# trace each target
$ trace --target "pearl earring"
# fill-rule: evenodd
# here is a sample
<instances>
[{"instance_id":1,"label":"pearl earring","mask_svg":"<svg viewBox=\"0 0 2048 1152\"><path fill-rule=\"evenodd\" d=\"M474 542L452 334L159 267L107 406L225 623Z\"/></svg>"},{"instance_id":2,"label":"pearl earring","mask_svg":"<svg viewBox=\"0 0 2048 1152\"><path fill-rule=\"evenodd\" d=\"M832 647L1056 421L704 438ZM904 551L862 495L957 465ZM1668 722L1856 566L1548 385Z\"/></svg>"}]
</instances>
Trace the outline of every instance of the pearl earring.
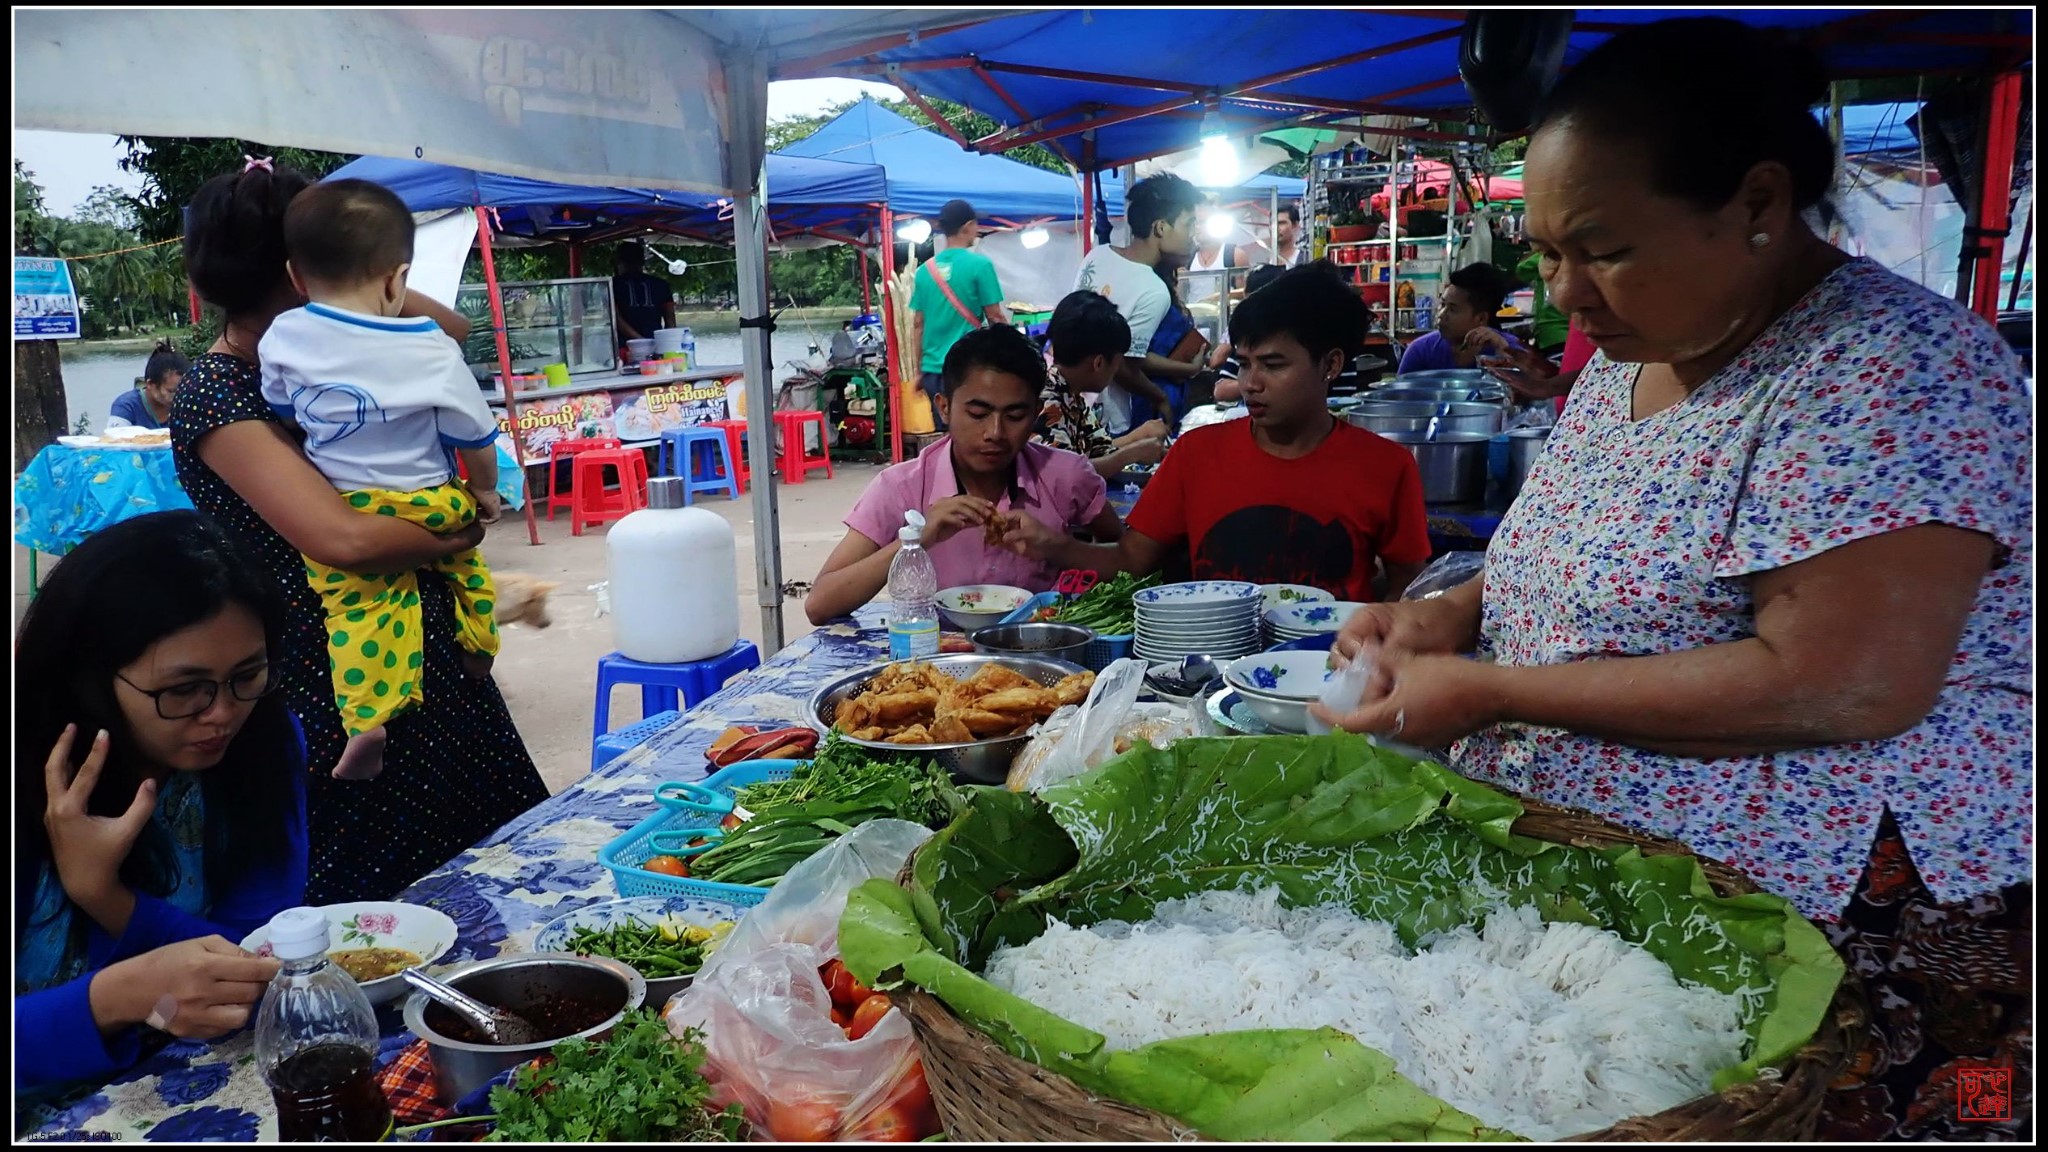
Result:
<instances>
[{"instance_id":1,"label":"pearl earring","mask_svg":"<svg viewBox=\"0 0 2048 1152\"><path fill-rule=\"evenodd\" d=\"M1752 248L1761 249L1768 246L1771 241L1771 237L1767 233L1759 232L1749 237L1749 243Z\"/></svg>"}]
</instances>

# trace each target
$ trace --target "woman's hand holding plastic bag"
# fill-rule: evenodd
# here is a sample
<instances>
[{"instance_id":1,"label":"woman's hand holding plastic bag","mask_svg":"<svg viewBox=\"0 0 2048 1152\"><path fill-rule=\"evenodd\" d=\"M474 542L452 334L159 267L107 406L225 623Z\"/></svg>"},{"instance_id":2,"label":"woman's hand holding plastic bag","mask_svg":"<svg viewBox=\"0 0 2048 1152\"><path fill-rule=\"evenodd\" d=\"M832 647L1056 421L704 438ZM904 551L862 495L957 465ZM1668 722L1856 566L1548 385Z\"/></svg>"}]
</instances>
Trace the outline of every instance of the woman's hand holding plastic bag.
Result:
<instances>
[{"instance_id":1,"label":"woman's hand holding plastic bag","mask_svg":"<svg viewBox=\"0 0 2048 1152\"><path fill-rule=\"evenodd\" d=\"M856 1040L834 1019L835 1005L819 969L838 957L838 926L851 890L871 878L895 878L916 848L932 835L929 829L906 821L878 820L859 826L791 871L740 924L666 1014L672 1034L694 1027L704 1031L708 1059L706 1073L718 1086L717 1104L740 1103L758 1138L778 1140L903 1139L910 1128L935 1127L912 1027L902 1013L893 1008Z\"/></svg>"}]
</instances>

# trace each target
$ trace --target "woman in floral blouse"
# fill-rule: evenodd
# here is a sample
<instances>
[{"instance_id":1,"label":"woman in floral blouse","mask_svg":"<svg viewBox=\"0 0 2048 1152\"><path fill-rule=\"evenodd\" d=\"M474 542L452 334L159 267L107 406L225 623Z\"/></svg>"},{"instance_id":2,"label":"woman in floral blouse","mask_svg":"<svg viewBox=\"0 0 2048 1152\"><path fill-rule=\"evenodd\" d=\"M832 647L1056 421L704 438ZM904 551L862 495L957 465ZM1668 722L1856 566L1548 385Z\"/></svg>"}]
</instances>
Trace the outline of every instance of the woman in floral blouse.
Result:
<instances>
[{"instance_id":1,"label":"woman in floral blouse","mask_svg":"<svg viewBox=\"0 0 2048 1152\"><path fill-rule=\"evenodd\" d=\"M1492 543L1483 577L1432 601L1368 607L1349 623L1337 650L1377 660L1376 688L1343 726L1453 751L1453 763L1474 777L1666 836L1735 866L1824 925L1871 995L1875 1034L1828 1100L1823 1138L1961 1138L2009 1134L2030 1120L2032 424L2020 368L1994 329L1956 304L1823 242L1804 220L1834 183L1833 148L1808 110L1827 90L1812 59L1730 20L1669 21L1615 36L1559 82L1527 152L1528 229L1552 298L1599 347L1528 485ZM2014 1068L2012 1123L1959 1122L1959 1071L1985 1065Z\"/></svg>"}]
</instances>

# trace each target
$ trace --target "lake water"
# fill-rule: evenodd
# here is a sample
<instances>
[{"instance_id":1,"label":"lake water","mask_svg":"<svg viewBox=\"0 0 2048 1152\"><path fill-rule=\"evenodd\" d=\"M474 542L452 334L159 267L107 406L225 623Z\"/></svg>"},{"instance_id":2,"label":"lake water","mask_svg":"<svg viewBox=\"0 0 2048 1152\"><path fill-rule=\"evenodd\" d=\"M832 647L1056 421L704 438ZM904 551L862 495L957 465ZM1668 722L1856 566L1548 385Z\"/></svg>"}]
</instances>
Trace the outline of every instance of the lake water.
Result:
<instances>
[{"instance_id":1,"label":"lake water","mask_svg":"<svg viewBox=\"0 0 2048 1152\"><path fill-rule=\"evenodd\" d=\"M71 428L76 428L81 417L88 417L92 432L105 428L111 404L142 375L149 352L92 350L63 356L62 371ZM840 319L851 317L850 311L842 318L802 320L787 315L772 337L773 361L771 377L777 384L792 372L788 362L804 360L814 336L821 348L829 347L830 333L838 328ZM736 313L712 318L693 317L690 322L698 347L698 363L710 366L739 365L742 357Z\"/></svg>"}]
</instances>

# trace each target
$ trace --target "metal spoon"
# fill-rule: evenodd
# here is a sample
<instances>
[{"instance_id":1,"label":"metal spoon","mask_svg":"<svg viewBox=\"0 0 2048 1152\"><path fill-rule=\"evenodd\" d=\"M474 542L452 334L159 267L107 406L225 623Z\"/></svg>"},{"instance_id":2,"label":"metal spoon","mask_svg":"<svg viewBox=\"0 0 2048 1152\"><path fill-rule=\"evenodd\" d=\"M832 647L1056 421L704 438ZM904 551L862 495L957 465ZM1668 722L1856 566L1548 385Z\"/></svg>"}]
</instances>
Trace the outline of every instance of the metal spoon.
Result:
<instances>
[{"instance_id":1,"label":"metal spoon","mask_svg":"<svg viewBox=\"0 0 2048 1152\"><path fill-rule=\"evenodd\" d=\"M1182 681L1192 689L1198 689L1212 681L1221 675L1221 670L1210 656L1197 654L1185 657L1177 674Z\"/></svg>"},{"instance_id":2,"label":"metal spoon","mask_svg":"<svg viewBox=\"0 0 2048 1152\"><path fill-rule=\"evenodd\" d=\"M408 969L402 974L407 982L460 1016L495 1044L503 1046L523 1046L542 1042L545 1038L537 1027L523 1017L505 1010L485 1005L454 988L417 969Z\"/></svg>"}]
</instances>

